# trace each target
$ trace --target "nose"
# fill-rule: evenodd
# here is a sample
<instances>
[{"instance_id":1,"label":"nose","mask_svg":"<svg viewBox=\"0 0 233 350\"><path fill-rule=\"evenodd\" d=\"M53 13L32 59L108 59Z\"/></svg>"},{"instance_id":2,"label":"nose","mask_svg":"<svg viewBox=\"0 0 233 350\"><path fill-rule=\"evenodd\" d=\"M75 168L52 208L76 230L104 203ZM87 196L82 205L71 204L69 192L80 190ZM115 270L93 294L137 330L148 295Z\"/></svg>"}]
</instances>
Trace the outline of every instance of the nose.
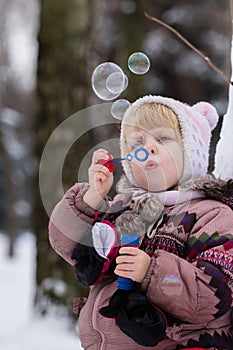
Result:
<instances>
[{"instance_id":1,"label":"nose","mask_svg":"<svg viewBox=\"0 0 233 350\"><path fill-rule=\"evenodd\" d=\"M158 148L156 142L156 140L152 137L150 138L148 138L145 143L145 147L149 152L149 153L153 154L153 155L158 153Z\"/></svg>"}]
</instances>

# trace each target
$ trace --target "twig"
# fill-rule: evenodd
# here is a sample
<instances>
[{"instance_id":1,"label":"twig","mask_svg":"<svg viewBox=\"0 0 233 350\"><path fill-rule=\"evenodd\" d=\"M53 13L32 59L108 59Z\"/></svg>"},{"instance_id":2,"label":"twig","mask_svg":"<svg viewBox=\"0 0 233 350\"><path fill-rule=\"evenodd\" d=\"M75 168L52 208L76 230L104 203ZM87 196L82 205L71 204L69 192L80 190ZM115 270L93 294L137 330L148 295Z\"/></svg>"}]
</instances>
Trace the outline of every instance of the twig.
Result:
<instances>
[{"instance_id":1,"label":"twig","mask_svg":"<svg viewBox=\"0 0 233 350\"><path fill-rule=\"evenodd\" d=\"M231 16L232 32L233 34L233 0L230 0L230 4Z\"/></svg>"},{"instance_id":2,"label":"twig","mask_svg":"<svg viewBox=\"0 0 233 350\"><path fill-rule=\"evenodd\" d=\"M182 41L189 47L199 55L207 64L221 76L223 80L229 84L233 85L233 81L232 83L227 76L217 67L214 65L212 61L199 50L193 45L183 36L176 30L172 27L167 24L161 20L157 18L152 16L145 12L144 15L149 19L160 24L161 25L172 32ZM231 0L231 6L232 4L233 0Z\"/></svg>"}]
</instances>

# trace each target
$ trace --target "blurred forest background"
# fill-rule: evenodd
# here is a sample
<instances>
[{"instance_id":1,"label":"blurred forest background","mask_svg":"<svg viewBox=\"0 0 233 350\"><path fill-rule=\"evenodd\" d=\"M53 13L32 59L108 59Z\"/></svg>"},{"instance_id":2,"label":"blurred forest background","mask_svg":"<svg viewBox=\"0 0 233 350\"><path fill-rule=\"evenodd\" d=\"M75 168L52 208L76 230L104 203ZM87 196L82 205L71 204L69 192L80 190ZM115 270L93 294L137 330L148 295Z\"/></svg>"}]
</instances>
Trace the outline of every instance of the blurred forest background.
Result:
<instances>
[{"instance_id":1,"label":"blurred forest background","mask_svg":"<svg viewBox=\"0 0 233 350\"><path fill-rule=\"evenodd\" d=\"M177 30L216 64L230 78L231 17L229 0L179 0L175 1L165 0L110 0L0 0L0 193L0 230L9 237L8 255L14 256L14 239L26 231L30 231L37 237L37 260L35 306L43 315L51 304L65 304L71 309L73 297L87 294L88 290L78 285L71 267L53 252L49 245L47 229L48 217L41 200L38 177L40 160L45 146L52 132L71 115L83 109L104 102L96 97L91 86L91 76L94 69L100 63L110 61L117 63L127 74L129 81L128 87L123 94L130 102L145 94L159 94L176 98L191 104L204 100L213 103L222 117L226 111L228 102L228 84L197 55L168 30L144 17L144 11L162 20ZM63 184L65 189L76 181L77 168L86 154L92 147L106 139L119 136L119 129L114 121L106 126L92 129L76 141L67 155L63 169ZM131 53L141 51L147 54L151 61L151 67L148 73L141 76L134 75L127 68L127 60ZM222 119L221 117L218 127L214 135L210 171L213 169L214 154ZM49 190L56 192L55 184ZM51 172L54 166L51 160Z\"/></svg>"}]
</instances>

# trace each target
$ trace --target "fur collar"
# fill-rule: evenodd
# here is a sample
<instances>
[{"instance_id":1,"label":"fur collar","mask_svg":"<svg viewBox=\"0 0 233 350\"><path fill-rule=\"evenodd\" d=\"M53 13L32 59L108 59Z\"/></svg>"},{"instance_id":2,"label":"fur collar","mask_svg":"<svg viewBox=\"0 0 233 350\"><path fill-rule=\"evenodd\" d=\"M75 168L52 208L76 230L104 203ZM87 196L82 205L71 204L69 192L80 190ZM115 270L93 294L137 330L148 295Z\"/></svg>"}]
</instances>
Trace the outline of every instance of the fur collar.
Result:
<instances>
[{"instance_id":1,"label":"fur collar","mask_svg":"<svg viewBox=\"0 0 233 350\"><path fill-rule=\"evenodd\" d=\"M223 180L215 178L213 175L205 175L203 177L183 183L177 188L173 189L183 191L188 191L192 190L199 193L205 195L205 197L220 201L228 205L233 209L233 179ZM124 174L122 176L117 185L117 193L132 193L136 190L138 190L138 188L132 186L132 185Z\"/></svg>"},{"instance_id":2,"label":"fur collar","mask_svg":"<svg viewBox=\"0 0 233 350\"><path fill-rule=\"evenodd\" d=\"M206 197L220 201L226 204L231 207L232 210L233 208L233 179L223 180L215 178L213 175L207 175L203 177L194 181L193 186L193 190L204 194Z\"/></svg>"}]
</instances>

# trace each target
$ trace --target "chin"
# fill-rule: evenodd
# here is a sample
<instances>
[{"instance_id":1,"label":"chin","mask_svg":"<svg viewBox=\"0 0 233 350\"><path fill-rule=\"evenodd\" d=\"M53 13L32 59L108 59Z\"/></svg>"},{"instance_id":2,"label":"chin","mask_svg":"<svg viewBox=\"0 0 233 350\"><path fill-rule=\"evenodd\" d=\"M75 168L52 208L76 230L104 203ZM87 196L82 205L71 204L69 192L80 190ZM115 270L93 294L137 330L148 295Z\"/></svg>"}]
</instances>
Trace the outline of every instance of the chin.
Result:
<instances>
[{"instance_id":1,"label":"chin","mask_svg":"<svg viewBox=\"0 0 233 350\"><path fill-rule=\"evenodd\" d=\"M159 192L166 191L167 189L167 187L166 186L156 185L158 186L153 185L149 186L148 185L142 188L146 189L147 191L154 192Z\"/></svg>"},{"instance_id":2,"label":"chin","mask_svg":"<svg viewBox=\"0 0 233 350\"><path fill-rule=\"evenodd\" d=\"M166 191L174 189L175 185L176 187L176 182L175 184L171 183L173 184L150 184L152 185L147 184L147 186L143 187L145 189L151 192L159 192Z\"/></svg>"},{"instance_id":3,"label":"chin","mask_svg":"<svg viewBox=\"0 0 233 350\"><path fill-rule=\"evenodd\" d=\"M177 182L176 180L172 181L166 182L164 177L162 175L162 178L158 176L157 177L156 175L150 178L149 179L149 175L146 179L145 176L142 178L135 178L136 181L138 185L142 188L147 191L154 192L159 192L166 191L172 189L176 186ZM157 181L154 180L157 178Z\"/></svg>"}]
</instances>

